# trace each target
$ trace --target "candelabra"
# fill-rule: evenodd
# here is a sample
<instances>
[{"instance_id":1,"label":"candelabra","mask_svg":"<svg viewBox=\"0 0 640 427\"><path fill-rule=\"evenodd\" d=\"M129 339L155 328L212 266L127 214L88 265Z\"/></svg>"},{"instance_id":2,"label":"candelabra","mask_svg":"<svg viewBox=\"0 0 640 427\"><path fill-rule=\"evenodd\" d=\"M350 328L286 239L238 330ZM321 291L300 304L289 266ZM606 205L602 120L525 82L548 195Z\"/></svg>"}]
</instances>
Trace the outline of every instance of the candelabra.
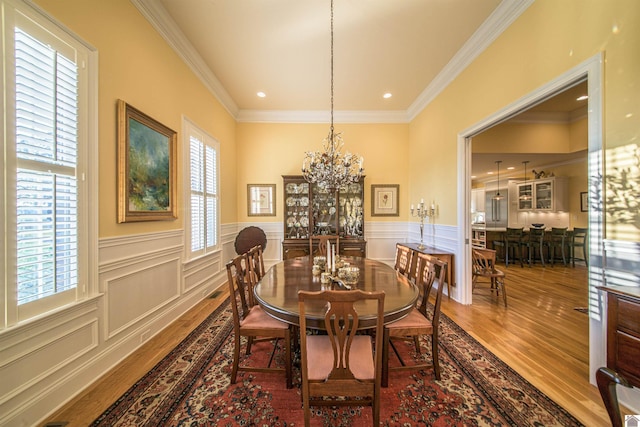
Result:
<instances>
[{"instance_id":1,"label":"candelabra","mask_svg":"<svg viewBox=\"0 0 640 427\"><path fill-rule=\"evenodd\" d=\"M411 205L411 216L420 218L420 244L418 247L420 250L425 248L423 241L424 219L428 217L431 218L435 216L435 205L436 204L432 203L430 208L425 207L424 200L425 199L421 199L421 202L418 204L417 209L414 209L414 205Z\"/></svg>"}]
</instances>

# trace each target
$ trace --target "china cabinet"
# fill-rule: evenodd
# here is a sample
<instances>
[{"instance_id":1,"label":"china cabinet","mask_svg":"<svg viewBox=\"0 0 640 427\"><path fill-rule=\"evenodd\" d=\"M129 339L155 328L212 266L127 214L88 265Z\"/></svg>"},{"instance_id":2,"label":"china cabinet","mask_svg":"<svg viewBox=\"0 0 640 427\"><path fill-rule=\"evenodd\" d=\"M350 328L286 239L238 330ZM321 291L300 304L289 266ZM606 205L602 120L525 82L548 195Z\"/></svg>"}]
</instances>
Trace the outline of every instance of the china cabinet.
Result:
<instances>
[{"instance_id":1,"label":"china cabinet","mask_svg":"<svg viewBox=\"0 0 640 427\"><path fill-rule=\"evenodd\" d=\"M283 179L284 189L284 225L283 258L288 259L293 257L309 255L309 237L313 235L328 234L340 236L340 254L347 256L366 256L366 242L364 238L364 176L360 181L341 188L333 194L305 181L302 176L294 175L284 175Z\"/></svg>"},{"instance_id":2,"label":"china cabinet","mask_svg":"<svg viewBox=\"0 0 640 427\"><path fill-rule=\"evenodd\" d=\"M523 183L517 185L517 196L518 210L537 211L566 211L568 207L567 204L567 180L563 177L552 177L552 178L530 181Z\"/></svg>"}]
</instances>

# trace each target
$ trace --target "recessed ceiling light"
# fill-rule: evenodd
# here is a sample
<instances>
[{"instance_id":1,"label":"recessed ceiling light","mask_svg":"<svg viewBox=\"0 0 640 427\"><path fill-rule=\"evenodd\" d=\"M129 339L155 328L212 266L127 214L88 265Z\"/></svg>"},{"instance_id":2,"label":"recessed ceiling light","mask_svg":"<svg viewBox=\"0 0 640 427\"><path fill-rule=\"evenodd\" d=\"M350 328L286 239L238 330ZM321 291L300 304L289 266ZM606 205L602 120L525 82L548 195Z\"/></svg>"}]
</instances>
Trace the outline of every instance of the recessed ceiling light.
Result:
<instances>
[{"instance_id":1,"label":"recessed ceiling light","mask_svg":"<svg viewBox=\"0 0 640 427\"><path fill-rule=\"evenodd\" d=\"M257 91L257 96L261 98L265 98L266 97L266 93L265 93L261 91L259 91L258 93Z\"/></svg>"},{"instance_id":2,"label":"recessed ceiling light","mask_svg":"<svg viewBox=\"0 0 640 427\"><path fill-rule=\"evenodd\" d=\"M583 95L575 99L578 101L588 100L586 99L588 99L588 95Z\"/></svg>"},{"instance_id":3,"label":"recessed ceiling light","mask_svg":"<svg viewBox=\"0 0 640 427\"><path fill-rule=\"evenodd\" d=\"M489 175L493 175L495 173L491 171L486 173Z\"/></svg>"},{"instance_id":4,"label":"recessed ceiling light","mask_svg":"<svg viewBox=\"0 0 640 427\"><path fill-rule=\"evenodd\" d=\"M507 170L511 170L515 169L515 167L507 167Z\"/></svg>"},{"instance_id":5,"label":"recessed ceiling light","mask_svg":"<svg viewBox=\"0 0 640 427\"><path fill-rule=\"evenodd\" d=\"M384 99L388 99L392 97L392 94L389 92L385 93L384 92L383 97Z\"/></svg>"}]
</instances>

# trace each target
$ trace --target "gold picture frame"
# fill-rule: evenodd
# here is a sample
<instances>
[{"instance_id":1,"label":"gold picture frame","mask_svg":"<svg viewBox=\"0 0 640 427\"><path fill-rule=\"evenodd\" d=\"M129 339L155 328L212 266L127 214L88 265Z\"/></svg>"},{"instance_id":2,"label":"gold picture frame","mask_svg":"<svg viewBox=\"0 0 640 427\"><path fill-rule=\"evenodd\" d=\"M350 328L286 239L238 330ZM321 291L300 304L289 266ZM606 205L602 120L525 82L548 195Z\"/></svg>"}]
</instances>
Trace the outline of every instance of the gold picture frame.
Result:
<instances>
[{"instance_id":1,"label":"gold picture frame","mask_svg":"<svg viewBox=\"0 0 640 427\"><path fill-rule=\"evenodd\" d=\"M122 100L117 101L117 155L118 223L142 221L173 220L177 218L177 192L176 175L177 133Z\"/></svg>"},{"instance_id":2,"label":"gold picture frame","mask_svg":"<svg viewBox=\"0 0 640 427\"><path fill-rule=\"evenodd\" d=\"M398 196L399 192L399 184L386 184L384 185L371 185L371 216L399 216Z\"/></svg>"},{"instance_id":3,"label":"gold picture frame","mask_svg":"<svg viewBox=\"0 0 640 427\"><path fill-rule=\"evenodd\" d=\"M276 184L247 184L247 212L248 216L276 216L276 207L275 203L276 197Z\"/></svg>"}]
</instances>

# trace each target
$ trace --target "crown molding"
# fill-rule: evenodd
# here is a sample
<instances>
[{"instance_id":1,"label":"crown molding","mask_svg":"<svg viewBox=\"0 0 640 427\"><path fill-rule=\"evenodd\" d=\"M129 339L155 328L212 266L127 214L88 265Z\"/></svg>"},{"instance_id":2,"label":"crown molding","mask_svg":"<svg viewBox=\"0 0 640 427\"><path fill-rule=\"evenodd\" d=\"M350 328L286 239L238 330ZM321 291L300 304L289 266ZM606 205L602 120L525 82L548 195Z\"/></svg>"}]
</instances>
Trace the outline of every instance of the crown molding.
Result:
<instances>
[{"instance_id":1,"label":"crown molding","mask_svg":"<svg viewBox=\"0 0 640 427\"><path fill-rule=\"evenodd\" d=\"M330 119L330 111L300 111L290 110L286 111L282 110L240 110L237 118L238 122L271 123L328 123ZM343 111L334 111L334 123L408 123L409 120L405 111L398 110L394 111Z\"/></svg>"},{"instance_id":2,"label":"crown molding","mask_svg":"<svg viewBox=\"0 0 640 427\"><path fill-rule=\"evenodd\" d=\"M191 44L167 12L160 2L152 0L130 0L132 3L178 55L231 115L232 117L237 118L239 110L235 102L223 86Z\"/></svg>"},{"instance_id":3,"label":"crown molding","mask_svg":"<svg viewBox=\"0 0 640 427\"><path fill-rule=\"evenodd\" d=\"M407 111L407 115L411 121L467 67L503 32L532 4L534 0L503 0L495 10L456 54L412 104Z\"/></svg>"},{"instance_id":4,"label":"crown molding","mask_svg":"<svg viewBox=\"0 0 640 427\"><path fill-rule=\"evenodd\" d=\"M534 0L503 0L497 8L429 85L417 98L406 111L343 111L334 113L339 123L409 123L440 93L481 53L532 4ZM153 0L130 0L131 2L191 69L207 88L233 117L240 122L327 123L329 114L324 111L282 111L240 110L235 102L160 3Z\"/></svg>"}]
</instances>

